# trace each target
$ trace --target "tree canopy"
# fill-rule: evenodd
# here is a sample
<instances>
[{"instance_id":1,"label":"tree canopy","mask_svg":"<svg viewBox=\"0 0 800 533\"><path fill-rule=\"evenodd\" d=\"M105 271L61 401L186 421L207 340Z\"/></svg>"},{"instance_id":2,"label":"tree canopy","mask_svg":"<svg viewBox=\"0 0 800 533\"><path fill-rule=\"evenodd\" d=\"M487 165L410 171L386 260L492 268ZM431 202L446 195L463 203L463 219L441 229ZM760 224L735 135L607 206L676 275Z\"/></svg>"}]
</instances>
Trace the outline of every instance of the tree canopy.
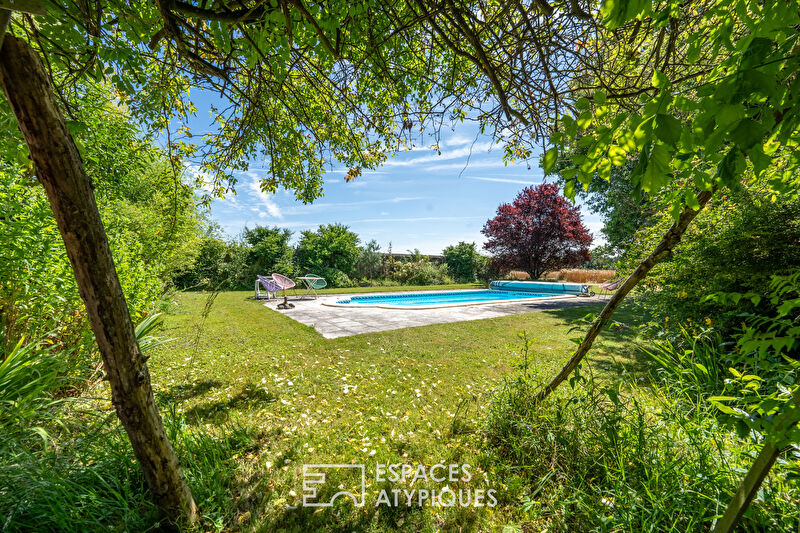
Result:
<instances>
[{"instance_id":1,"label":"tree canopy","mask_svg":"<svg viewBox=\"0 0 800 533\"><path fill-rule=\"evenodd\" d=\"M297 262L304 274L311 273L321 276L329 280L335 285L345 285L346 281L338 280L344 276L344 280L356 274L355 265L360 253L358 245L359 237L346 226L341 224L320 225L316 231L303 231L297 247Z\"/></svg>"},{"instance_id":2,"label":"tree canopy","mask_svg":"<svg viewBox=\"0 0 800 533\"><path fill-rule=\"evenodd\" d=\"M485 248L493 254L501 267L506 269L519 268L525 271L535 280L547 271L576 266L589 259L589 248L592 238L582 223L579 208L571 205L559 192L557 184L542 184L524 188L511 204L500 204L495 218L488 220L481 232L488 237Z\"/></svg>"}]
</instances>

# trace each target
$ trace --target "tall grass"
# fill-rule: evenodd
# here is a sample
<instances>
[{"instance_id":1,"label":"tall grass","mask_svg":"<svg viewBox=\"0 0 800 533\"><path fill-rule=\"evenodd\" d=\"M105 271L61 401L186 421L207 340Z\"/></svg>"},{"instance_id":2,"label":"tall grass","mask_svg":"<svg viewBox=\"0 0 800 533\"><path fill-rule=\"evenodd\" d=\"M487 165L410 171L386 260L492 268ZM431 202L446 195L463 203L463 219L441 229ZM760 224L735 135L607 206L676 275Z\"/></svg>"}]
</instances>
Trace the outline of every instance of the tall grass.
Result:
<instances>
[{"instance_id":1,"label":"tall grass","mask_svg":"<svg viewBox=\"0 0 800 533\"><path fill-rule=\"evenodd\" d=\"M60 368L62 354L42 347L42 343L20 340L0 361L0 531L106 531L113 529L128 531L150 531L163 526L150 499L143 475L133 455L127 435L104 399L85 395L58 399L55 395L65 384ZM183 469L201 511L203 530L222 530L236 512L233 489L237 473L236 456L253 448L258 438L250 431L231 423L206 432L192 428L170 403L160 407L169 437L181 460ZM135 329L143 351L165 342L151 335L158 322L158 315L152 315Z\"/></svg>"},{"instance_id":2,"label":"tall grass","mask_svg":"<svg viewBox=\"0 0 800 533\"><path fill-rule=\"evenodd\" d=\"M728 368L735 364L726 349L731 347L723 341L721 334L712 329L692 332L685 324L678 324L676 333L670 338L653 341L647 345L641 346L642 351L658 366L654 372L656 379L675 396L688 396L692 401L699 403L706 397L720 392L724 387L724 382Z\"/></svg>"},{"instance_id":3,"label":"tall grass","mask_svg":"<svg viewBox=\"0 0 800 533\"><path fill-rule=\"evenodd\" d=\"M724 510L751 460L756 447L719 423L711 411L700 407L688 410L660 388L634 389L623 395L616 386L601 386L590 381L571 391L567 385L556 391L546 402L535 406L532 400L539 381L535 374L508 381L493 402L485 431L486 448L481 467L494 472L505 487L506 504L517 503L521 530L581 531L707 531ZM795 531L800 519L800 487L792 475L797 469L788 462L776 466L770 480L743 519L743 531Z\"/></svg>"},{"instance_id":4,"label":"tall grass","mask_svg":"<svg viewBox=\"0 0 800 533\"><path fill-rule=\"evenodd\" d=\"M128 531L148 531L163 526L150 498L142 472L134 458L126 433L113 416L72 428L71 433L60 434L48 448L14 446L5 435L0 437L0 531L106 531L113 529ZM203 518L202 530L222 530L225 523L230 524L236 511L233 491L238 472L235 456L253 448L256 438L250 431L231 424L218 428L212 433L194 430L169 407L163 421L175 447Z\"/></svg>"},{"instance_id":5,"label":"tall grass","mask_svg":"<svg viewBox=\"0 0 800 533\"><path fill-rule=\"evenodd\" d=\"M616 277L616 270L601 270L579 269L563 269L555 272L549 272L544 275L544 279L553 280L557 280L576 283L600 283Z\"/></svg>"}]
</instances>

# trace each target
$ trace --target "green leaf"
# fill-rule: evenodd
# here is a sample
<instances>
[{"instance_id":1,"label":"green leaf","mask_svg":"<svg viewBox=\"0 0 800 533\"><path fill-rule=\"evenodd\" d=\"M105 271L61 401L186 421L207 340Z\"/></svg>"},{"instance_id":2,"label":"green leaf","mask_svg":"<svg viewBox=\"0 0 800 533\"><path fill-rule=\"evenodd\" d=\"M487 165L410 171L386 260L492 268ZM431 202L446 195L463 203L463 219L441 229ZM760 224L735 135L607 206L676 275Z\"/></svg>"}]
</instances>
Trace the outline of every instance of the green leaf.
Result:
<instances>
[{"instance_id":1,"label":"green leaf","mask_svg":"<svg viewBox=\"0 0 800 533\"><path fill-rule=\"evenodd\" d=\"M718 128L728 131L734 127L744 116L744 107L740 104L727 104L722 106L716 116L716 121Z\"/></svg>"},{"instance_id":2,"label":"green leaf","mask_svg":"<svg viewBox=\"0 0 800 533\"><path fill-rule=\"evenodd\" d=\"M597 91L596 91L593 97L594 101L597 105L603 105L606 103L607 95L605 90L601 89Z\"/></svg>"},{"instance_id":3,"label":"green leaf","mask_svg":"<svg viewBox=\"0 0 800 533\"><path fill-rule=\"evenodd\" d=\"M646 169L642 177L641 184L641 188L646 192L651 193L662 187L668 180L670 172L669 161L670 163L670 157L669 153L664 145L658 144L652 148Z\"/></svg>"},{"instance_id":4,"label":"green leaf","mask_svg":"<svg viewBox=\"0 0 800 533\"><path fill-rule=\"evenodd\" d=\"M773 46L773 41L770 39L762 37L757 37L752 40L742 57L741 66L742 70L759 66L763 63L771 51Z\"/></svg>"},{"instance_id":5,"label":"green leaf","mask_svg":"<svg viewBox=\"0 0 800 533\"><path fill-rule=\"evenodd\" d=\"M545 175L550 174L557 160L558 156L558 151L557 147L552 147L544 155L542 167L544 171Z\"/></svg>"},{"instance_id":6,"label":"green leaf","mask_svg":"<svg viewBox=\"0 0 800 533\"><path fill-rule=\"evenodd\" d=\"M747 151L754 147L762 139L764 132L762 125L757 121L750 119L742 119L731 133L731 138L742 150Z\"/></svg>"},{"instance_id":7,"label":"green leaf","mask_svg":"<svg viewBox=\"0 0 800 533\"><path fill-rule=\"evenodd\" d=\"M627 162L626 152L623 148L617 145L610 145L608 151L608 156L612 164L618 166L622 166Z\"/></svg>"},{"instance_id":8,"label":"green leaf","mask_svg":"<svg viewBox=\"0 0 800 533\"><path fill-rule=\"evenodd\" d=\"M669 80L665 74L655 69L652 80L652 85L657 88L662 89L666 88L670 86Z\"/></svg>"},{"instance_id":9,"label":"green leaf","mask_svg":"<svg viewBox=\"0 0 800 533\"><path fill-rule=\"evenodd\" d=\"M696 62L699 58L701 49L700 44L700 39L694 41L689 45L687 49L686 58L687 62L692 64Z\"/></svg>"},{"instance_id":10,"label":"green leaf","mask_svg":"<svg viewBox=\"0 0 800 533\"><path fill-rule=\"evenodd\" d=\"M567 115L562 115L562 121L564 125L564 130L565 134L569 137L574 137L577 131L577 125L575 121L571 116Z\"/></svg>"},{"instance_id":11,"label":"green leaf","mask_svg":"<svg viewBox=\"0 0 800 533\"><path fill-rule=\"evenodd\" d=\"M564 196L570 200L574 200L576 194L575 185L575 181L571 180L565 182L564 187Z\"/></svg>"},{"instance_id":12,"label":"green leaf","mask_svg":"<svg viewBox=\"0 0 800 533\"><path fill-rule=\"evenodd\" d=\"M654 131L657 137L666 144L671 146L675 146L679 139L682 131L682 126L680 121L671 115L663 114L658 114L656 117L656 125Z\"/></svg>"},{"instance_id":13,"label":"green leaf","mask_svg":"<svg viewBox=\"0 0 800 533\"><path fill-rule=\"evenodd\" d=\"M649 144L653 123L655 117L649 117L642 120L637 126L633 132L633 141L636 147L640 147Z\"/></svg>"},{"instance_id":14,"label":"green leaf","mask_svg":"<svg viewBox=\"0 0 800 533\"><path fill-rule=\"evenodd\" d=\"M590 111L585 111L579 116L577 121L578 125L581 129L586 129L591 124L592 120L592 115Z\"/></svg>"},{"instance_id":15,"label":"green leaf","mask_svg":"<svg viewBox=\"0 0 800 533\"><path fill-rule=\"evenodd\" d=\"M605 0L601 7L601 12L605 25L610 29L614 29L620 26L626 22L635 18L641 13L651 11L651 0Z\"/></svg>"},{"instance_id":16,"label":"green leaf","mask_svg":"<svg viewBox=\"0 0 800 533\"><path fill-rule=\"evenodd\" d=\"M579 110L588 110L590 107L590 101L585 97L580 97L575 103L575 107Z\"/></svg>"},{"instance_id":17,"label":"green leaf","mask_svg":"<svg viewBox=\"0 0 800 533\"><path fill-rule=\"evenodd\" d=\"M722 183L727 186L732 187L736 187L739 185L738 178L740 166L743 162L743 157L738 147L732 146L717 167L717 173Z\"/></svg>"},{"instance_id":18,"label":"green leaf","mask_svg":"<svg viewBox=\"0 0 800 533\"><path fill-rule=\"evenodd\" d=\"M730 401L737 400L737 398L732 396L711 396L707 398L707 400L713 402L726 401ZM741 376L741 374L740 373L737 377Z\"/></svg>"}]
</instances>

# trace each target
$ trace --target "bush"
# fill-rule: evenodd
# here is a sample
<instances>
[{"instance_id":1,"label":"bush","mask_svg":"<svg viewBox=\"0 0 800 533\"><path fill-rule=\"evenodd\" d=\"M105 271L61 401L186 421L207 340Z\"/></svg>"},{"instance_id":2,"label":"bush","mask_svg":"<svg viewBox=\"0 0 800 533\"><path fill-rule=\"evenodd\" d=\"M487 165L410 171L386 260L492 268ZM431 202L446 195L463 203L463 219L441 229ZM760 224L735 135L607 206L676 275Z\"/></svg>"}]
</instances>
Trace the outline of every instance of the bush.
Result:
<instances>
[{"instance_id":1,"label":"bush","mask_svg":"<svg viewBox=\"0 0 800 533\"><path fill-rule=\"evenodd\" d=\"M475 243L467 243L462 241L455 245L448 246L442 251L450 274L458 283L470 283L476 281L476 272L482 257L477 253Z\"/></svg>"},{"instance_id":2,"label":"bush","mask_svg":"<svg viewBox=\"0 0 800 533\"><path fill-rule=\"evenodd\" d=\"M360 248L358 259L355 266L359 276L366 279L373 279L377 277L381 274L383 259L378 242L374 239L367 243L364 247Z\"/></svg>"},{"instance_id":3,"label":"bush","mask_svg":"<svg viewBox=\"0 0 800 533\"><path fill-rule=\"evenodd\" d=\"M22 338L41 338L43 332L49 332L43 340L72 364L65 365L73 374L90 373L98 363L94 339L60 233L42 189L0 167L0 187L5 192L0 197L0 245L0 336L5 344L0 349L7 351ZM146 261L146 252L139 233L131 228L113 208L101 203L100 207L105 223L115 265L131 316L135 322L145 316L159 299L163 291L162 272L163 264Z\"/></svg>"},{"instance_id":4,"label":"bush","mask_svg":"<svg viewBox=\"0 0 800 533\"><path fill-rule=\"evenodd\" d=\"M486 282L500 278L501 274L499 266L492 258L480 255L479 254L476 264L476 277L477 281Z\"/></svg>"},{"instance_id":5,"label":"bush","mask_svg":"<svg viewBox=\"0 0 800 533\"><path fill-rule=\"evenodd\" d=\"M657 316L683 320L689 318L699 321L705 317L713 317L731 327L738 324L737 314L750 309L748 301L742 301L740 305L732 306L704 299L707 295L718 292L765 293L772 275L784 273L800 263L800 198L762 198L756 185L728 195L714 198L696 218L669 259L656 266L642 283L639 301ZM639 233L623 267L625 272L631 272L641 259L650 253L673 220L668 216L663 216L656 224Z\"/></svg>"},{"instance_id":6,"label":"bush","mask_svg":"<svg viewBox=\"0 0 800 533\"><path fill-rule=\"evenodd\" d=\"M330 285L335 287L340 282L350 287L350 278L357 275L355 265L359 256L358 237L355 233L351 232L348 227L340 224L321 225L316 232L308 231L303 231L296 252L296 262L302 274L311 273L321 276L327 280Z\"/></svg>"},{"instance_id":7,"label":"bush","mask_svg":"<svg viewBox=\"0 0 800 533\"><path fill-rule=\"evenodd\" d=\"M243 241L247 248L245 255L246 265L238 280L251 285L258 275L268 275L274 272L290 277L294 275L295 269L293 262L294 250L288 245L292 232L286 229L281 229L277 227L269 228L258 226L252 229L245 228L242 235Z\"/></svg>"},{"instance_id":8,"label":"bush","mask_svg":"<svg viewBox=\"0 0 800 533\"><path fill-rule=\"evenodd\" d=\"M391 278L405 285L439 285L452 283L453 281L448 274L448 269L446 264L436 265L425 260L419 261L400 262L396 264L394 271Z\"/></svg>"},{"instance_id":9,"label":"bush","mask_svg":"<svg viewBox=\"0 0 800 533\"><path fill-rule=\"evenodd\" d=\"M329 277L323 276L329 284L333 287L345 288L349 287L353 287L357 285L345 274L339 271L333 270L329 272Z\"/></svg>"},{"instance_id":10,"label":"bush","mask_svg":"<svg viewBox=\"0 0 800 533\"><path fill-rule=\"evenodd\" d=\"M751 303L765 301L769 302L761 311L740 314L741 325L724 337L710 319L699 325L688 319L685 323L670 327L668 320L657 331L659 336L645 352L658 364L657 379L697 402L702 401L714 407L720 420L734 427L742 436L771 434L776 429L771 425L778 413L791 404L791 392L798 384L797 373L800 366L797 356L800 351L800 332L797 327L797 311L800 307L800 269L788 276L773 276L768 294L727 294L714 296L732 304L747 300ZM800 438L800 428L796 428L793 440Z\"/></svg>"}]
</instances>

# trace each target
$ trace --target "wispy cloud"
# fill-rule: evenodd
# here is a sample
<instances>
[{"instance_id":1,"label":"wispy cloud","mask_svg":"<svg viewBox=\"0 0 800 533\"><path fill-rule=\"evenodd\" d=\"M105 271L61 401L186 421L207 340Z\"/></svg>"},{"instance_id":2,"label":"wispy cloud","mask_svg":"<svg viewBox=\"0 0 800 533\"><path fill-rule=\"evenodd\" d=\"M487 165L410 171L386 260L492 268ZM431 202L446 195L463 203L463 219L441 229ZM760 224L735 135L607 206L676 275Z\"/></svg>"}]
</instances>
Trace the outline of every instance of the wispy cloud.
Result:
<instances>
[{"instance_id":1,"label":"wispy cloud","mask_svg":"<svg viewBox=\"0 0 800 533\"><path fill-rule=\"evenodd\" d=\"M541 181L521 180L517 179L507 178L480 177L465 176L462 178L467 179L481 181L494 182L509 183L529 185L537 185L543 182Z\"/></svg>"},{"instance_id":2,"label":"wispy cloud","mask_svg":"<svg viewBox=\"0 0 800 533\"><path fill-rule=\"evenodd\" d=\"M320 209L363 206L367 205L386 204L393 204L412 201L420 201L430 199L429 197L398 197L388 198L390 199L369 200L346 202L327 202L315 203L291 208L285 211L288 214L293 214L306 212Z\"/></svg>"},{"instance_id":3,"label":"wispy cloud","mask_svg":"<svg viewBox=\"0 0 800 533\"><path fill-rule=\"evenodd\" d=\"M475 141L475 138L466 137L464 136L455 135L439 143L444 147L460 146L465 145L471 143Z\"/></svg>"},{"instance_id":4,"label":"wispy cloud","mask_svg":"<svg viewBox=\"0 0 800 533\"><path fill-rule=\"evenodd\" d=\"M250 177L250 181L245 185L254 195L259 201L262 206L266 209L266 213L260 211L258 215L262 218L266 218L267 213L274 218L282 219L283 215L280 208L271 195L262 191L260 187L261 181L258 175L255 172L249 171L246 174Z\"/></svg>"},{"instance_id":5,"label":"wispy cloud","mask_svg":"<svg viewBox=\"0 0 800 533\"><path fill-rule=\"evenodd\" d=\"M352 223L366 223L389 222L417 222L440 221L459 221L481 219L485 217L477 216L447 216L443 217L418 217L396 218L382 218L364 219L352 221Z\"/></svg>"},{"instance_id":6,"label":"wispy cloud","mask_svg":"<svg viewBox=\"0 0 800 533\"><path fill-rule=\"evenodd\" d=\"M477 153L483 153L487 152L495 145L491 142L478 142L468 146L448 151L444 151L440 154L433 154L405 160L392 159L383 164L385 166L411 166L429 162L461 158L470 156Z\"/></svg>"},{"instance_id":7,"label":"wispy cloud","mask_svg":"<svg viewBox=\"0 0 800 533\"><path fill-rule=\"evenodd\" d=\"M429 165L424 168L427 171L440 171L461 170L477 168L491 168L504 169L509 167L499 158L496 160L488 160L466 161L455 163L448 163L433 165Z\"/></svg>"}]
</instances>

